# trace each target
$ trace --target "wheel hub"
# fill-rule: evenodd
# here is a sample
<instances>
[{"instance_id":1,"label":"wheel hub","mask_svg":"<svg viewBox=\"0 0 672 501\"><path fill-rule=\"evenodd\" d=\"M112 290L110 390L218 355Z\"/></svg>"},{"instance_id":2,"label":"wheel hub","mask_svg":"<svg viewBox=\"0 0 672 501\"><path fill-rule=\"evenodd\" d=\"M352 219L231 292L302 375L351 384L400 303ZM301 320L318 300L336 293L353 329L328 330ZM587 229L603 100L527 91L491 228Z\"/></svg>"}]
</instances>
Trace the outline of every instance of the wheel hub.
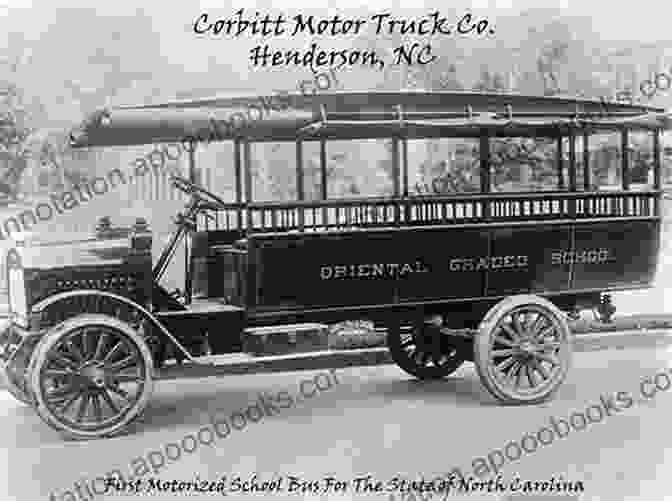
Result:
<instances>
[{"instance_id":1,"label":"wheel hub","mask_svg":"<svg viewBox=\"0 0 672 501\"><path fill-rule=\"evenodd\" d=\"M107 378L106 373L102 366L97 363L93 363L95 364L86 365L81 368L78 374L85 379L87 384L92 387L99 388L105 387Z\"/></svg>"},{"instance_id":2,"label":"wheel hub","mask_svg":"<svg viewBox=\"0 0 672 501\"><path fill-rule=\"evenodd\" d=\"M520 344L518 348L520 350L521 354L530 356L534 354L536 351L536 346L534 342L527 340L523 340Z\"/></svg>"}]
</instances>

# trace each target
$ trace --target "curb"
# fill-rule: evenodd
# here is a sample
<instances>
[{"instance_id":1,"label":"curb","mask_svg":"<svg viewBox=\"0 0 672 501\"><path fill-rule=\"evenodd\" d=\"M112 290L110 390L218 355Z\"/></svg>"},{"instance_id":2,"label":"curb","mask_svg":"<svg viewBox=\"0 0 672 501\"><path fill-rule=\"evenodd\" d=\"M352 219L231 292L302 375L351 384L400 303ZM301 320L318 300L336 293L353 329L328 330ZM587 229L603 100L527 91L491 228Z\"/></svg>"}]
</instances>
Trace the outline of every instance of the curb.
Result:
<instances>
[{"instance_id":1,"label":"curb","mask_svg":"<svg viewBox=\"0 0 672 501\"><path fill-rule=\"evenodd\" d=\"M639 330L672 329L672 315L666 315L662 314L658 315L643 314L641 315L632 315L619 317L615 317L610 323L605 323L583 319L570 322L570 328L574 334L579 335L598 333L620 332L622 331Z\"/></svg>"},{"instance_id":2,"label":"curb","mask_svg":"<svg viewBox=\"0 0 672 501\"><path fill-rule=\"evenodd\" d=\"M573 341L573 352L586 352L613 349L617 350L631 348L655 348L672 345L672 328L651 330L645 329L633 330L623 330L617 334L612 331L603 332L581 333L576 335Z\"/></svg>"}]
</instances>

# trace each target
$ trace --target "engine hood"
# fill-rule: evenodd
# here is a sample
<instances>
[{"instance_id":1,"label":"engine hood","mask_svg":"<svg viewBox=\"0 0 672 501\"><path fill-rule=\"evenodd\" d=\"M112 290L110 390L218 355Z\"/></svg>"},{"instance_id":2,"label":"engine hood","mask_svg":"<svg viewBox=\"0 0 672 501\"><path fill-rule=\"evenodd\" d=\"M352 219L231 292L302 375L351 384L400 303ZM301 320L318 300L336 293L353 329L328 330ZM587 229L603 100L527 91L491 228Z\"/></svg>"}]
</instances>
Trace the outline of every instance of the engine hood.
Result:
<instances>
[{"instance_id":1,"label":"engine hood","mask_svg":"<svg viewBox=\"0 0 672 501\"><path fill-rule=\"evenodd\" d=\"M131 252L131 245L128 237L118 238L98 238L88 233L60 233L51 235L21 234L16 239L16 244L14 248L20 257L22 266L27 269L44 269L65 268L77 266L88 266L102 264L125 264Z\"/></svg>"},{"instance_id":2,"label":"engine hood","mask_svg":"<svg viewBox=\"0 0 672 501\"><path fill-rule=\"evenodd\" d=\"M147 305L151 300L152 277L151 233L144 235L134 234L125 236L119 234L100 236L64 234L24 238L17 241L17 245L8 251L5 262L10 292L10 307L13 312L19 312L26 316L37 303L50 296L80 289L90 289L111 292L128 298L139 304Z\"/></svg>"},{"instance_id":3,"label":"engine hood","mask_svg":"<svg viewBox=\"0 0 672 501\"><path fill-rule=\"evenodd\" d=\"M130 255L131 247L128 238L110 239L103 239L91 238L90 233L77 239L72 237L64 239L65 235L55 238L46 239L42 238L31 238L19 243L15 248L21 259L23 267L27 269L49 269L95 265L124 264Z\"/></svg>"}]
</instances>

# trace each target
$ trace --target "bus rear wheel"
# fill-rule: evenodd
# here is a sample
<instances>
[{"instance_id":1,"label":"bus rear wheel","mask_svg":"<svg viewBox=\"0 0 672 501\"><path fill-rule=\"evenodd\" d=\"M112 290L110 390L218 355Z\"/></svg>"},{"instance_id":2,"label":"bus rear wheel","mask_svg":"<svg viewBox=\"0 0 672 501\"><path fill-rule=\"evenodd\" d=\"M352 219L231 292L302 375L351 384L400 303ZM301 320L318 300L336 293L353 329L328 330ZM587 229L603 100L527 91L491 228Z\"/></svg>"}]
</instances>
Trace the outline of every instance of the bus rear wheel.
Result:
<instances>
[{"instance_id":1,"label":"bus rear wheel","mask_svg":"<svg viewBox=\"0 0 672 501\"><path fill-rule=\"evenodd\" d=\"M452 342L449 337L442 335L437 325L427 322L423 319L415 320L410 326L404 325L397 321L388 324L387 344L392 358L399 367L409 374L419 379L438 379L448 376L453 373L463 364L466 359Z\"/></svg>"}]
</instances>

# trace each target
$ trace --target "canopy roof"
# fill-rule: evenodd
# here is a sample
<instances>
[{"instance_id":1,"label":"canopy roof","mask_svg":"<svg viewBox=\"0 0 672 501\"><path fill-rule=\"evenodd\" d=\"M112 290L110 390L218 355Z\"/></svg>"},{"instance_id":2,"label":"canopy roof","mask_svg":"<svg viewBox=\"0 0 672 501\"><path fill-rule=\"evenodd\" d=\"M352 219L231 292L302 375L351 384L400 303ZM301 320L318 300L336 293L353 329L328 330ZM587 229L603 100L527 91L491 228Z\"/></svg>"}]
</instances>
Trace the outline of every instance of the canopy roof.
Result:
<instances>
[{"instance_id":1,"label":"canopy roof","mask_svg":"<svg viewBox=\"0 0 672 501\"><path fill-rule=\"evenodd\" d=\"M396 136L413 138L436 137L476 137L485 132L494 136L556 136L577 129L592 132L602 130L617 130L623 127L639 129L671 128L672 118L664 109L645 106L574 98L527 96L515 94L462 92L372 92L338 92L309 95L287 94L201 99L135 106L122 106L100 110L88 116L81 126L71 133L71 145L75 147L133 145L191 140L230 140L238 137L256 141L277 141L301 139L364 139Z\"/></svg>"}]
</instances>

